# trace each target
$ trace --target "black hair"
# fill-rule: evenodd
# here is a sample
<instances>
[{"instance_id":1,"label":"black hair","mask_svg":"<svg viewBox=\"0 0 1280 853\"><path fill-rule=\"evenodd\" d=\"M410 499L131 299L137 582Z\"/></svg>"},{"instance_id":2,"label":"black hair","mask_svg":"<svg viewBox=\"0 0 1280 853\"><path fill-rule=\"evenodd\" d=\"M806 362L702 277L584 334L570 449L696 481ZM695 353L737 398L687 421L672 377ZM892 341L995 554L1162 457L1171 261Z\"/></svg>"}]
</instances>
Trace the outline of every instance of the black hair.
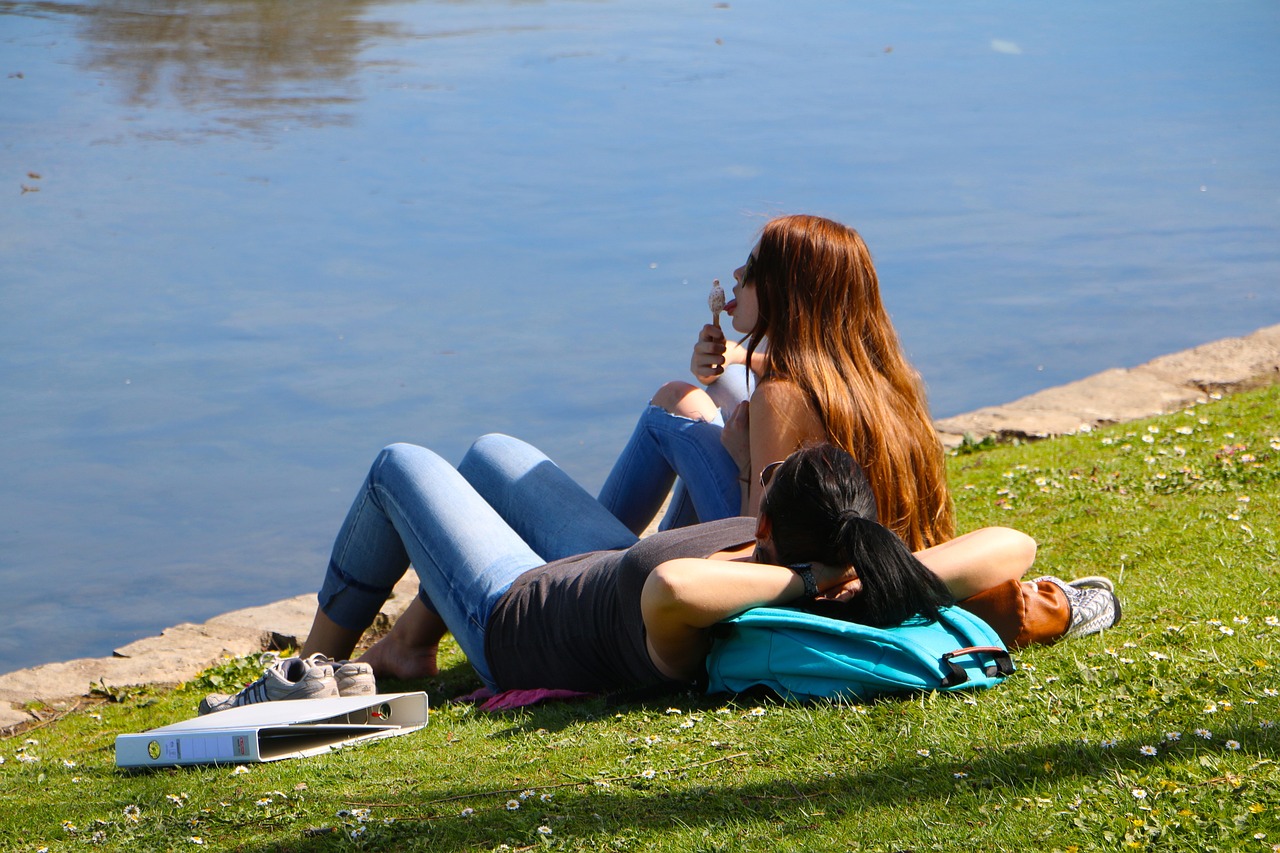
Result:
<instances>
[{"instance_id":1,"label":"black hair","mask_svg":"<svg viewBox=\"0 0 1280 853\"><path fill-rule=\"evenodd\" d=\"M915 557L899 536L877 523L874 497L862 468L848 453L828 443L810 445L792 454L778 469L764 495L759 512L770 522L770 536L774 551L770 558L784 566L813 561L833 565L853 565L862 584L861 591L847 602L815 601L810 609L841 618L877 627L891 627L917 616L930 620L940 618L939 609L955 602L943 581Z\"/></svg>"}]
</instances>

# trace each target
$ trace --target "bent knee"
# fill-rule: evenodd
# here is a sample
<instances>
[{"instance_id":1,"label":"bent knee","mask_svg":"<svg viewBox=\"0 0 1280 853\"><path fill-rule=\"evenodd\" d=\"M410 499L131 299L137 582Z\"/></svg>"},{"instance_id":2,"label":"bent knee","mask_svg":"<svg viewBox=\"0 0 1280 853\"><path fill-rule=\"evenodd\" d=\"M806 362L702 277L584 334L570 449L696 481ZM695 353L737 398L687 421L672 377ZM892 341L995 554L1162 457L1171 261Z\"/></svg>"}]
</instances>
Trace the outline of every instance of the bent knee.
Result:
<instances>
[{"instance_id":1,"label":"bent knee","mask_svg":"<svg viewBox=\"0 0 1280 853\"><path fill-rule=\"evenodd\" d=\"M479 436L468 449L468 455L492 455L504 448L523 444L523 442L508 435L500 433L490 433Z\"/></svg>"},{"instance_id":2,"label":"bent knee","mask_svg":"<svg viewBox=\"0 0 1280 853\"><path fill-rule=\"evenodd\" d=\"M386 445L380 452L375 460L370 473L372 478L384 481L391 471L412 471L424 464L428 464L437 456L433 452L422 446L401 442Z\"/></svg>"},{"instance_id":3,"label":"bent knee","mask_svg":"<svg viewBox=\"0 0 1280 853\"><path fill-rule=\"evenodd\" d=\"M470 481L478 471L506 472L508 476L517 476L548 459L541 451L524 441L502 433L488 433L475 440L459 464L457 469Z\"/></svg>"},{"instance_id":4,"label":"bent knee","mask_svg":"<svg viewBox=\"0 0 1280 853\"><path fill-rule=\"evenodd\" d=\"M393 459L412 458L420 455L424 452L428 452L425 447L405 442L395 442L384 447L380 452L380 456L389 459Z\"/></svg>"},{"instance_id":5,"label":"bent knee","mask_svg":"<svg viewBox=\"0 0 1280 853\"><path fill-rule=\"evenodd\" d=\"M682 381L672 381L664 384L655 392L651 399L651 403L670 412L684 400L695 392L701 390L692 384Z\"/></svg>"},{"instance_id":6,"label":"bent knee","mask_svg":"<svg viewBox=\"0 0 1280 853\"><path fill-rule=\"evenodd\" d=\"M672 414L692 419L709 421L714 420L718 413L718 408L707 393L702 389L684 381L672 381L661 386L651 399L652 405L657 406Z\"/></svg>"},{"instance_id":7,"label":"bent knee","mask_svg":"<svg viewBox=\"0 0 1280 853\"><path fill-rule=\"evenodd\" d=\"M1003 538L1002 543L1006 560L1011 573L1015 573L1018 578L1031 568L1035 561L1037 552L1037 543L1034 538L1020 531L1010 528L998 528Z\"/></svg>"}]
</instances>

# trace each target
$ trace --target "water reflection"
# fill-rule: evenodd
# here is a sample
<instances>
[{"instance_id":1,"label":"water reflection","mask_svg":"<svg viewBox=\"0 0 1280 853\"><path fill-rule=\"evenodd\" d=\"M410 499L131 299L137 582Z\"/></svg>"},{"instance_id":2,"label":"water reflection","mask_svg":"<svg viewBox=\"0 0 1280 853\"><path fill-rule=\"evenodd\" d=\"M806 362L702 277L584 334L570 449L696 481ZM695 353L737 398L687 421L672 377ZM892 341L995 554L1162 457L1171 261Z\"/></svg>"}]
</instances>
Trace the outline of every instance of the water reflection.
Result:
<instances>
[{"instance_id":1,"label":"water reflection","mask_svg":"<svg viewBox=\"0 0 1280 853\"><path fill-rule=\"evenodd\" d=\"M170 625L313 590L335 531L374 451L388 441L417 440L455 460L480 432L507 431L542 447L596 488L653 387L686 371L689 335L704 321L702 285L739 263L765 213L811 210L856 224L871 242L899 332L928 381L935 414L952 414L1266 324L1280 316L1276 140L1279 114L1275 3L1181 4L1164 16L1121 3L1015 4L958 14L951 3L710 3L588 0L100 0L0 3L0 155L12 200L0 206L0 554L0 670L105 652Z\"/></svg>"},{"instance_id":2,"label":"water reflection","mask_svg":"<svg viewBox=\"0 0 1280 853\"><path fill-rule=\"evenodd\" d=\"M131 107L180 106L193 112L212 115L217 123L242 130L262 130L285 125L327 126L351 124L360 95L357 75L361 51L373 41L402 35L400 23L373 19L371 13L386 0L347 0L343 2L279 2L275 0L106 0L96 3L0 3L0 13L71 15L79 20L78 35L85 49L84 68L108 75Z\"/></svg>"}]
</instances>

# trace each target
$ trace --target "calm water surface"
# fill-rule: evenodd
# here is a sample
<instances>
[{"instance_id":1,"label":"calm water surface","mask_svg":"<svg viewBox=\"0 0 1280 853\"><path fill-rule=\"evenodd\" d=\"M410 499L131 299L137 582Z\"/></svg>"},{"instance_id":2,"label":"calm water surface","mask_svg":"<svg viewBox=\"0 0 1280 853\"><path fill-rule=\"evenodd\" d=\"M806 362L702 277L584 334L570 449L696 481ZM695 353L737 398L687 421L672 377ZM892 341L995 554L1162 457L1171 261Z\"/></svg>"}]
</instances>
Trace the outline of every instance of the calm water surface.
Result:
<instances>
[{"instance_id":1,"label":"calm water surface","mask_svg":"<svg viewBox=\"0 0 1280 853\"><path fill-rule=\"evenodd\" d=\"M712 277L728 280L770 214L818 212L858 226L874 251L888 304L940 417L1003 401L1099 371L1280 322L1280 7L1272 2L886 3L776 2L471 2L103 0L92 4L0 1L0 486L0 670L95 655L167 626L316 589L336 527L376 450L395 439L427 444L456 460L476 434L504 430L538 443L592 489L598 487L650 390L684 373Z\"/></svg>"}]
</instances>

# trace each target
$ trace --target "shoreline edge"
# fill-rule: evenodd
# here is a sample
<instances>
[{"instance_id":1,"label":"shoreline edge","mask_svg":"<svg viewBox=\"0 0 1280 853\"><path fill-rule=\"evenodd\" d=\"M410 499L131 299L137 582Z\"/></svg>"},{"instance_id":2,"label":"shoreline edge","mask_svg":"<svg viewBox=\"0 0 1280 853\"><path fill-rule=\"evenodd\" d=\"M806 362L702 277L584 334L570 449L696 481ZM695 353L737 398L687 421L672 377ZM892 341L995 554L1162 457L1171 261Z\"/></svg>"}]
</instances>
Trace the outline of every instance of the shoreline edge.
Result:
<instances>
[{"instance_id":1,"label":"shoreline edge","mask_svg":"<svg viewBox=\"0 0 1280 853\"><path fill-rule=\"evenodd\" d=\"M1155 359L1133 368L1115 368L1065 385L1040 391L1010 403L934 421L944 448L955 449L967 439L1033 440L1077 433L1097 427L1164 414L1223 395L1280 383L1280 324L1240 337L1223 339ZM199 624L183 623L116 649L111 657L78 659L63 663L51 663L0 675L0 736L7 736L78 705L94 692L144 685L175 686L227 657L238 657L275 649L299 646L306 636L315 607L314 592L273 603L234 611ZM411 569L395 588L378 618L395 619L417 594L417 577Z\"/></svg>"}]
</instances>

